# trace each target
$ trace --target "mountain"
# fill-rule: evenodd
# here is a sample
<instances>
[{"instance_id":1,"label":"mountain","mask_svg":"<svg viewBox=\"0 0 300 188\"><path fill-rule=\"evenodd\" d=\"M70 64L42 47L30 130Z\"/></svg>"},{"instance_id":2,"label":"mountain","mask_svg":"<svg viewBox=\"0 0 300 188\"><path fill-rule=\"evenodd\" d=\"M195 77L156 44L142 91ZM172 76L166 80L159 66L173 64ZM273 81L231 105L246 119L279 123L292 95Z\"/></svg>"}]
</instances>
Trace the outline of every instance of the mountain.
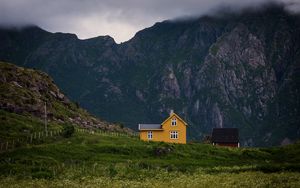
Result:
<instances>
[{"instance_id":1,"label":"mountain","mask_svg":"<svg viewBox=\"0 0 300 188\"><path fill-rule=\"evenodd\" d=\"M116 44L110 36L104 36L83 40L78 39L75 34L51 33L34 26L21 29L8 28L0 30L0 60L10 61L18 65L37 69L47 72L69 97L94 114L107 120L121 123L136 130L138 123L159 123L165 118L172 108L189 123L188 135L190 139L200 139L206 134L210 134L213 127L238 127L240 131L240 138L243 145L276 145L290 143L300 138L300 101L299 97L300 71L300 15L287 13L282 5L273 5L257 11L247 10L241 13L224 13L213 16L206 16L189 20L164 21L138 32L132 39L124 43Z\"/></svg>"},{"instance_id":2,"label":"mountain","mask_svg":"<svg viewBox=\"0 0 300 188\"><path fill-rule=\"evenodd\" d=\"M46 106L47 119L48 125L50 129L68 124L74 124L83 128L97 128L105 130L126 131L131 131L127 129L123 129L118 125L114 125L94 117L85 110L79 107L78 104L71 102L60 90L54 83L52 79L47 74L40 71L18 67L12 64L0 62L0 113L0 142L2 139L6 140L17 135L22 135L29 131L31 132L44 129L45 108Z\"/></svg>"}]
</instances>

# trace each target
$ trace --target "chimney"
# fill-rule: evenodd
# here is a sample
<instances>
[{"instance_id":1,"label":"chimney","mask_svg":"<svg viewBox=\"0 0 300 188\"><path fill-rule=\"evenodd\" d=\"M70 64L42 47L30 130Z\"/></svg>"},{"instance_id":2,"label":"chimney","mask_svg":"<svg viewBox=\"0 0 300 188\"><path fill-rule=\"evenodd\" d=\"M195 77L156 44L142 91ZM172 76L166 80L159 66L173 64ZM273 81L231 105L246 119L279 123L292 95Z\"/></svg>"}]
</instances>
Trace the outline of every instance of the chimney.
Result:
<instances>
[{"instance_id":1,"label":"chimney","mask_svg":"<svg viewBox=\"0 0 300 188\"><path fill-rule=\"evenodd\" d=\"M172 108L170 111L170 117L174 112L174 110Z\"/></svg>"}]
</instances>

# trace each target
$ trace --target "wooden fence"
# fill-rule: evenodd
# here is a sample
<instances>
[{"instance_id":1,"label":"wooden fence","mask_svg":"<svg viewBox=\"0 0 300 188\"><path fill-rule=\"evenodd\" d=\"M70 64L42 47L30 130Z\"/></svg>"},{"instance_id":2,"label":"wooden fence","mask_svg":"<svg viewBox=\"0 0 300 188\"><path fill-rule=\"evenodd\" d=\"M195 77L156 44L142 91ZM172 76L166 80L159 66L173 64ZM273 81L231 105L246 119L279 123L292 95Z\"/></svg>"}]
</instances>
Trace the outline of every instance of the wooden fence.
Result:
<instances>
[{"instance_id":1,"label":"wooden fence","mask_svg":"<svg viewBox=\"0 0 300 188\"><path fill-rule=\"evenodd\" d=\"M54 137L59 135L62 133L62 129L60 130L54 130L46 132L35 132L28 135L26 137L14 139L9 141L1 142L0 143L0 153L15 149L16 148L27 145L32 145L41 143L40 141L45 140L43 139ZM75 132L79 132L91 134L97 134L105 136L121 136L137 138L139 134L135 132L131 133L112 132L108 131L99 130L85 129L75 128Z\"/></svg>"},{"instance_id":2,"label":"wooden fence","mask_svg":"<svg viewBox=\"0 0 300 188\"><path fill-rule=\"evenodd\" d=\"M118 132L106 131L98 129L93 130L89 129L85 129L75 128L76 132L83 132L91 134L98 134L106 136L117 136L134 137L138 137L139 135L139 133L135 132L128 133L122 132Z\"/></svg>"},{"instance_id":3,"label":"wooden fence","mask_svg":"<svg viewBox=\"0 0 300 188\"><path fill-rule=\"evenodd\" d=\"M16 138L8 141L2 142L0 144L0 152L4 152L10 150L26 145L33 145L39 143L38 141L44 140L45 138L49 138L60 135L62 131L63 130L51 130L51 131L44 132L46 131L39 132L35 132L30 134L25 137L20 138Z\"/></svg>"}]
</instances>

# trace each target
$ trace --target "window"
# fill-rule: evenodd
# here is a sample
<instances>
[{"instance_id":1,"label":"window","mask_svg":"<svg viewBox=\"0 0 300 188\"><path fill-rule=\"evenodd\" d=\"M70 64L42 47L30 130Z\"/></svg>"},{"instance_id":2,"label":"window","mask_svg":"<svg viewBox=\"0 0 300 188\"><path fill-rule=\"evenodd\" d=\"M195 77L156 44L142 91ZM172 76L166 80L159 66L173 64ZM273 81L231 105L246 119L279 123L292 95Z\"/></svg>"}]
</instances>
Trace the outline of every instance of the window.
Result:
<instances>
[{"instance_id":1,"label":"window","mask_svg":"<svg viewBox=\"0 0 300 188\"><path fill-rule=\"evenodd\" d=\"M178 132L176 131L170 131L170 138L173 139L178 139Z\"/></svg>"},{"instance_id":2,"label":"window","mask_svg":"<svg viewBox=\"0 0 300 188\"><path fill-rule=\"evenodd\" d=\"M152 131L148 131L147 138L150 140L153 138Z\"/></svg>"},{"instance_id":3,"label":"window","mask_svg":"<svg viewBox=\"0 0 300 188\"><path fill-rule=\"evenodd\" d=\"M171 126L176 126L177 122L176 118L173 118L171 121Z\"/></svg>"}]
</instances>

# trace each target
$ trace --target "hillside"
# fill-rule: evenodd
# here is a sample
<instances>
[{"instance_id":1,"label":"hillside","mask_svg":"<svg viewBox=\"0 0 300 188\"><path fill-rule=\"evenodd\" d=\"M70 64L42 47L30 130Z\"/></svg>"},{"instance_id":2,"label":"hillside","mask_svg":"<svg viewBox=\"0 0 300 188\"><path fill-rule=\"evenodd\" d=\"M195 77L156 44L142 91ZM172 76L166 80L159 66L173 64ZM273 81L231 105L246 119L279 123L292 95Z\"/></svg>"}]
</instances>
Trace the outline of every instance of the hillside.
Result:
<instances>
[{"instance_id":1,"label":"hillside","mask_svg":"<svg viewBox=\"0 0 300 188\"><path fill-rule=\"evenodd\" d=\"M223 148L205 144L191 143L186 145L151 142L145 142L125 136L110 136L96 133L92 134L77 132L70 138L59 138L51 143L21 148L0 155L0 184L5 187L16 187L20 186L31 187L122 187L168 187L221 187L261 187L297 187L300 183L300 165L299 161L300 147L299 143L285 147L269 148Z\"/></svg>"},{"instance_id":2,"label":"hillside","mask_svg":"<svg viewBox=\"0 0 300 188\"><path fill-rule=\"evenodd\" d=\"M80 41L74 34L51 33L36 27L29 27L21 29L0 29L0 60L8 61L22 66L34 68L47 72L69 97L94 114L108 121L119 122L131 128L136 129L138 123L157 123L162 121L172 108L189 123L188 135L190 139L201 140L204 134L209 134L213 127L239 127L241 141L244 146L263 145L267 146L284 144L294 142L300 138L300 98L299 64L300 54L300 16L296 14L288 14L281 5L274 5L259 11L247 11L237 14L231 13L213 16L204 16L196 19L180 21L164 21L138 32L131 40L121 44L116 44L110 36L103 36Z\"/></svg>"},{"instance_id":3,"label":"hillside","mask_svg":"<svg viewBox=\"0 0 300 188\"><path fill-rule=\"evenodd\" d=\"M47 119L49 130L53 129L57 129L67 124L71 124L79 127L93 129L98 128L98 129L114 131L131 131L127 129L122 129L119 125L110 124L104 120L100 120L91 115L85 110L81 108L76 104L69 100L59 89L48 75L40 71L18 67L12 64L0 62L0 125L0 141L4 141L16 137L25 136L35 131L40 131L44 130L45 106L46 101L46 107Z\"/></svg>"}]
</instances>

